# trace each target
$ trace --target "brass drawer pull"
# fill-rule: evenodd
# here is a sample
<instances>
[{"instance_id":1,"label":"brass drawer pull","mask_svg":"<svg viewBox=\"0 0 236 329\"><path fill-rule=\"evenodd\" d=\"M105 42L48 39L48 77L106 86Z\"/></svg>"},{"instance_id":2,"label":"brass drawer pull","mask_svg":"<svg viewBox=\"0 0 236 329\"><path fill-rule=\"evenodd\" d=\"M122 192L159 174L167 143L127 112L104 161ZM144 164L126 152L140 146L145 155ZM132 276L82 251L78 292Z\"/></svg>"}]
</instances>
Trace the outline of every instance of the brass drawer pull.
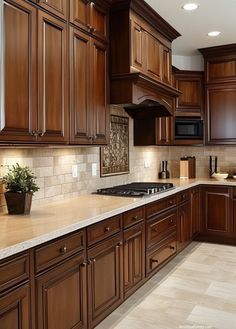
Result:
<instances>
[{"instance_id":1,"label":"brass drawer pull","mask_svg":"<svg viewBox=\"0 0 236 329\"><path fill-rule=\"evenodd\" d=\"M64 246L60 248L60 252L61 254L65 254L67 252L67 248L68 247Z\"/></svg>"},{"instance_id":2,"label":"brass drawer pull","mask_svg":"<svg viewBox=\"0 0 236 329\"><path fill-rule=\"evenodd\" d=\"M123 245L122 241L120 241L119 243L118 241L117 247L119 247Z\"/></svg>"},{"instance_id":3,"label":"brass drawer pull","mask_svg":"<svg viewBox=\"0 0 236 329\"><path fill-rule=\"evenodd\" d=\"M108 232L112 229L110 227L106 227L104 230L106 232Z\"/></svg>"},{"instance_id":4,"label":"brass drawer pull","mask_svg":"<svg viewBox=\"0 0 236 329\"><path fill-rule=\"evenodd\" d=\"M174 246L170 246L171 251L172 250L175 250L175 247Z\"/></svg>"},{"instance_id":5,"label":"brass drawer pull","mask_svg":"<svg viewBox=\"0 0 236 329\"><path fill-rule=\"evenodd\" d=\"M151 259L151 262L153 263L157 263L160 262L156 259Z\"/></svg>"},{"instance_id":6,"label":"brass drawer pull","mask_svg":"<svg viewBox=\"0 0 236 329\"><path fill-rule=\"evenodd\" d=\"M141 220L137 215L135 216L133 216L132 219L136 221Z\"/></svg>"}]
</instances>

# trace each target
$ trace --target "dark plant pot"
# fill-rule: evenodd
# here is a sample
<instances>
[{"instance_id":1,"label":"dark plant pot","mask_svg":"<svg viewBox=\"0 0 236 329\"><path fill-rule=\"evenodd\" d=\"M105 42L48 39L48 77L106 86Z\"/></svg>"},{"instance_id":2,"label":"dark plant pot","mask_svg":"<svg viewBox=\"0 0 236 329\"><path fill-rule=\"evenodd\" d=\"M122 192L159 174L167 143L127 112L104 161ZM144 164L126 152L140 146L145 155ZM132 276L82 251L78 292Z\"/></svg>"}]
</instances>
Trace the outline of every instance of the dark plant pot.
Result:
<instances>
[{"instance_id":1,"label":"dark plant pot","mask_svg":"<svg viewBox=\"0 0 236 329\"><path fill-rule=\"evenodd\" d=\"M8 211L9 214L29 214L30 212L32 201L32 199L33 193L23 193L9 192L5 192L5 195Z\"/></svg>"}]
</instances>

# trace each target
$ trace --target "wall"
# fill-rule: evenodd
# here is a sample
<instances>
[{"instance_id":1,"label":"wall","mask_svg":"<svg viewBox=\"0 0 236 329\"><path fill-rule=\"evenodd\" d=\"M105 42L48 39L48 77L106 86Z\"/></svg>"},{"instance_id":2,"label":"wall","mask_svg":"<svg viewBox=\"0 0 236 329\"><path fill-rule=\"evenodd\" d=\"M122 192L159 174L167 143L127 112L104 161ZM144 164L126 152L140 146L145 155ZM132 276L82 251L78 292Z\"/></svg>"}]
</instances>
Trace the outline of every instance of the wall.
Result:
<instances>
[{"instance_id":1,"label":"wall","mask_svg":"<svg viewBox=\"0 0 236 329\"><path fill-rule=\"evenodd\" d=\"M199 55L189 56L173 55L172 58L172 62L173 66L174 66L181 70L189 70L204 71L204 60L202 55L200 53Z\"/></svg>"}]
</instances>

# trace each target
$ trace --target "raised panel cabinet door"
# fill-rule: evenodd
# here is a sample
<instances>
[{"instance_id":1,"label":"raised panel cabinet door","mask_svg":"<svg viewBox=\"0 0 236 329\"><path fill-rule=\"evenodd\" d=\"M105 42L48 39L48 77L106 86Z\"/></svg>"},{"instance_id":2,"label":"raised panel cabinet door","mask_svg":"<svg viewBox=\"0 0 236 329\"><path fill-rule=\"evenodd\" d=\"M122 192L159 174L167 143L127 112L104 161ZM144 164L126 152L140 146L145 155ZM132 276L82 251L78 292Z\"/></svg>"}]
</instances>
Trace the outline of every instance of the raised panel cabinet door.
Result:
<instances>
[{"instance_id":1,"label":"raised panel cabinet door","mask_svg":"<svg viewBox=\"0 0 236 329\"><path fill-rule=\"evenodd\" d=\"M39 5L50 12L51 13L60 17L61 18L66 20L67 18L67 0L38 0Z\"/></svg>"},{"instance_id":2,"label":"raised panel cabinet door","mask_svg":"<svg viewBox=\"0 0 236 329\"><path fill-rule=\"evenodd\" d=\"M131 20L131 70L134 71L143 71L144 69L144 57L145 59L144 52L144 32L141 26L133 20Z\"/></svg>"},{"instance_id":3,"label":"raised panel cabinet door","mask_svg":"<svg viewBox=\"0 0 236 329\"><path fill-rule=\"evenodd\" d=\"M90 32L95 36L103 40L106 40L108 36L108 10L97 3L93 2L90 2Z\"/></svg>"},{"instance_id":4,"label":"raised panel cabinet door","mask_svg":"<svg viewBox=\"0 0 236 329\"><path fill-rule=\"evenodd\" d=\"M70 57L70 104L71 108L70 115L70 143L79 144L87 144L90 142L88 137L89 135L88 127L89 121L89 117L91 109L91 105L90 82L91 84L90 75L90 37L84 33L77 30L71 27L70 30L70 50L71 48Z\"/></svg>"},{"instance_id":5,"label":"raised panel cabinet door","mask_svg":"<svg viewBox=\"0 0 236 329\"><path fill-rule=\"evenodd\" d=\"M161 80L162 68L162 46L159 40L157 39L151 34L145 31L146 43L146 70L148 75L155 79Z\"/></svg>"},{"instance_id":6,"label":"raised panel cabinet door","mask_svg":"<svg viewBox=\"0 0 236 329\"><path fill-rule=\"evenodd\" d=\"M162 81L168 84L171 84L171 62L172 64L171 55L171 50L168 48L164 46L162 46Z\"/></svg>"},{"instance_id":7,"label":"raised panel cabinet door","mask_svg":"<svg viewBox=\"0 0 236 329\"><path fill-rule=\"evenodd\" d=\"M38 122L38 142L66 143L68 136L67 117L68 113L67 80L67 31L66 24L59 20L39 10L38 15L38 93L39 97Z\"/></svg>"},{"instance_id":8,"label":"raised panel cabinet door","mask_svg":"<svg viewBox=\"0 0 236 329\"><path fill-rule=\"evenodd\" d=\"M210 188L204 189L203 198L203 227L205 232L212 233L227 233L231 231L231 217L230 192L228 188L222 188L216 187L218 188Z\"/></svg>"},{"instance_id":9,"label":"raised panel cabinet door","mask_svg":"<svg viewBox=\"0 0 236 329\"><path fill-rule=\"evenodd\" d=\"M29 285L25 285L5 294L0 295L0 329L31 329L30 318L30 304L29 289Z\"/></svg>"},{"instance_id":10,"label":"raised panel cabinet door","mask_svg":"<svg viewBox=\"0 0 236 329\"><path fill-rule=\"evenodd\" d=\"M36 10L33 6L26 2L21 0L13 1L1 1L0 6L0 99L0 142L8 141L21 142L28 142L37 141L33 133L36 129L37 102L36 101Z\"/></svg>"},{"instance_id":11,"label":"raised panel cabinet door","mask_svg":"<svg viewBox=\"0 0 236 329\"><path fill-rule=\"evenodd\" d=\"M36 278L36 301L37 329L78 329L87 327L87 320L86 316L87 312L86 272L86 265L84 262L84 255L80 254L72 258L64 263L41 275Z\"/></svg>"},{"instance_id":12,"label":"raised panel cabinet door","mask_svg":"<svg viewBox=\"0 0 236 329\"><path fill-rule=\"evenodd\" d=\"M139 224L141 225L136 225L132 227L124 232L124 288L125 296L127 296L132 289L138 284L141 283L145 276L145 229L144 224Z\"/></svg>"},{"instance_id":13,"label":"raised panel cabinet door","mask_svg":"<svg viewBox=\"0 0 236 329\"><path fill-rule=\"evenodd\" d=\"M191 240L191 203L190 201L183 204L178 207L177 227L177 250L179 251L183 249Z\"/></svg>"},{"instance_id":14,"label":"raised panel cabinet door","mask_svg":"<svg viewBox=\"0 0 236 329\"><path fill-rule=\"evenodd\" d=\"M156 145L168 145L172 144L173 140L173 131L174 127L173 122L173 117L161 117L156 119Z\"/></svg>"},{"instance_id":15,"label":"raised panel cabinet door","mask_svg":"<svg viewBox=\"0 0 236 329\"><path fill-rule=\"evenodd\" d=\"M192 236L196 236L200 231L200 193L199 189L195 189L191 191L191 207L192 225Z\"/></svg>"},{"instance_id":16,"label":"raised panel cabinet door","mask_svg":"<svg viewBox=\"0 0 236 329\"><path fill-rule=\"evenodd\" d=\"M121 303L123 296L123 277L122 273L123 269L122 254L122 249L121 234L96 245L95 247L88 249L88 259L89 263L88 268L88 303L89 327L94 327L104 318L110 313Z\"/></svg>"},{"instance_id":17,"label":"raised panel cabinet door","mask_svg":"<svg viewBox=\"0 0 236 329\"><path fill-rule=\"evenodd\" d=\"M222 85L221 86L213 87L207 89L207 142L210 144L236 144L236 131L235 127L236 119L236 113L235 109L236 99L236 85L230 85L226 86Z\"/></svg>"},{"instance_id":18,"label":"raised panel cabinet door","mask_svg":"<svg viewBox=\"0 0 236 329\"><path fill-rule=\"evenodd\" d=\"M107 138L109 122L108 101L108 73L107 50L107 46L100 42L94 39L91 39L92 55L92 61L91 59L92 67L92 72L91 77L92 81L91 98L93 110L90 120L92 124L91 130L92 138L94 144L107 144Z\"/></svg>"},{"instance_id":19,"label":"raised panel cabinet door","mask_svg":"<svg viewBox=\"0 0 236 329\"><path fill-rule=\"evenodd\" d=\"M207 82L209 82L223 80L228 81L226 80L234 79L235 81L236 75L236 59L227 59L223 60L207 61Z\"/></svg>"},{"instance_id":20,"label":"raised panel cabinet door","mask_svg":"<svg viewBox=\"0 0 236 329\"><path fill-rule=\"evenodd\" d=\"M69 0L70 8L70 22L75 25L89 32L90 30L90 1L88 0Z\"/></svg>"}]
</instances>

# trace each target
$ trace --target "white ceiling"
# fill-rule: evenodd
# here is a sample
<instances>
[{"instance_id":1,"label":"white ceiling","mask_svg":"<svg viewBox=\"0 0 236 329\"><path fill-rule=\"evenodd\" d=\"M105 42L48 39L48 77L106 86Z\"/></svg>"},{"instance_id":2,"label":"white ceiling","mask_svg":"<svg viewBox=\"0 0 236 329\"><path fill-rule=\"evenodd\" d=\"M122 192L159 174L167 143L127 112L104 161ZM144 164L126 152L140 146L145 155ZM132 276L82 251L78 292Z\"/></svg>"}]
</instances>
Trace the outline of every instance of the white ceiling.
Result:
<instances>
[{"instance_id":1,"label":"white ceiling","mask_svg":"<svg viewBox=\"0 0 236 329\"><path fill-rule=\"evenodd\" d=\"M198 48L208 47L227 44L236 43L236 0L192 0L144 0L153 8L171 25L182 35L173 42L173 54L187 56L196 55ZM182 5L189 2L194 2L199 4L199 8L194 11L188 12L182 9ZM221 35L213 38L207 36L207 33L214 30L221 31Z\"/></svg>"}]
</instances>

